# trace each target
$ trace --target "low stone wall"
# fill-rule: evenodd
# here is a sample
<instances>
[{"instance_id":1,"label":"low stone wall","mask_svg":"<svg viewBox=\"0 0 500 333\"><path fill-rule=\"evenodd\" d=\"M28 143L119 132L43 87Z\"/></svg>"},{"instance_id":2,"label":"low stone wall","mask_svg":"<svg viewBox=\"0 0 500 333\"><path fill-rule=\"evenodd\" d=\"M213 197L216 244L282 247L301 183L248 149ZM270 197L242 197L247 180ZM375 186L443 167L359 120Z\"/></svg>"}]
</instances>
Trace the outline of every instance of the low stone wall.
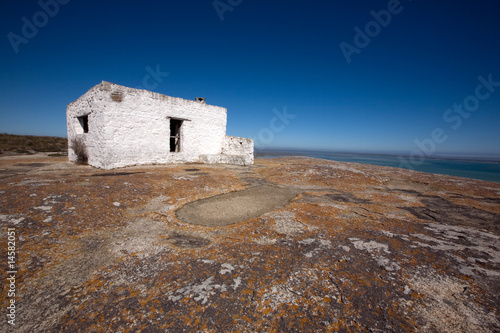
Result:
<instances>
[{"instance_id":1,"label":"low stone wall","mask_svg":"<svg viewBox=\"0 0 500 333\"><path fill-rule=\"evenodd\" d=\"M245 165L249 165L253 164L253 158L250 160L247 155L236 155L214 154L206 154L204 155L200 155L200 162L206 164L224 164Z\"/></svg>"},{"instance_id":2,"label":"low stone wall","mask_svg":"<svg viewBox=\"0 0 500 333\"><path fill-rule=\"evenodd\" d=\"M244 138L240 137L228 136L226 135L222 145L222 152L221 150L222 155L240 155L244 156L246 164L254 164L254 143L252 139Z\"/></svg>"}]
</instances>

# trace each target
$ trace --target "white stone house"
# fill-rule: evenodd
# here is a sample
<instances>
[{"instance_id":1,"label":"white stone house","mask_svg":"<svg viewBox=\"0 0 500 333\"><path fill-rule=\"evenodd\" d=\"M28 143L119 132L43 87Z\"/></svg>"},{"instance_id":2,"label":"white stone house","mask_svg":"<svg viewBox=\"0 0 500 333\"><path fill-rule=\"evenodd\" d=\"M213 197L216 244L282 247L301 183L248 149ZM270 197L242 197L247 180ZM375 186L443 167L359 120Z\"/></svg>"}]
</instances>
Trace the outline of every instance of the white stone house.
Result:
<instances>
[{"instance_id":1,"label":"white stone house","mask_svg":"<svg viewBox=\"0 0 500 333\"><path fill-rule=\"evenodd\" d=\"M85 146L89 165L104 169L110 169L134 165L182 163L222 163L244 165L253 164L253 139L226 136L227 108L205 104L205 98L189 100L164 95L145 90L130 88L104 81L67 106L68 155L70 161L77 161L77 156L71 145L74 139L81 140Z\"/></svg>"}]
</instances>

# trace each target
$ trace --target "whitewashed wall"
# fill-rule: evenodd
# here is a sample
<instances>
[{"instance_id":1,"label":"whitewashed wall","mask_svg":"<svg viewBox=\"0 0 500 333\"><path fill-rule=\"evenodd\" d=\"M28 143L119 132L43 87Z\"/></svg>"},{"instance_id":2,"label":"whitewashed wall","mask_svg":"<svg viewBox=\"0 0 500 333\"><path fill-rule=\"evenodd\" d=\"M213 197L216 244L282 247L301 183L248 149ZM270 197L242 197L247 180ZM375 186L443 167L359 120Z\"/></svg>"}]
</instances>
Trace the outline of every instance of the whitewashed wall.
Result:
<instances>
[{"instance_id":1,"label":"whitewashed wall","mask_svg":"<svg viewBox=\"0 0 500 333\"><path fill-rule=\"evenodd\" d=\"M87 147L90 165L105 169L109 169L131 165L194 162L199 162L201 154L222 154L224 145L225 152L237 155L249 155L251 146L251 160L253 164L253 140L238 138L245 143L239 144L243 150L237 151L237 144L225 136L226 129L227 109L181 98L170 97L144 90L129 88L103 81L74 102L68 105L67 112L68 140L77 137L82 137ZM170 118L184 119L181 131L181 152L171 153L169 144L170 128ZM89 114L89 133L84 134L77 117ZM69 159L75 162L76 156L70 147Z\"/></svg>"},{"instance_id":2,"label":"whitewashed wall","mask_svg":"<svg viewBox=\"0 0 500 333\"><path fill-rule=\"evenodd\" d=\"M241 155L244 161L244 164L254 164L254 144L253 140L245 138L239 137L229 136L225 136L222 147L221 153L224 155Z\"/></svg>"}]
</instances>

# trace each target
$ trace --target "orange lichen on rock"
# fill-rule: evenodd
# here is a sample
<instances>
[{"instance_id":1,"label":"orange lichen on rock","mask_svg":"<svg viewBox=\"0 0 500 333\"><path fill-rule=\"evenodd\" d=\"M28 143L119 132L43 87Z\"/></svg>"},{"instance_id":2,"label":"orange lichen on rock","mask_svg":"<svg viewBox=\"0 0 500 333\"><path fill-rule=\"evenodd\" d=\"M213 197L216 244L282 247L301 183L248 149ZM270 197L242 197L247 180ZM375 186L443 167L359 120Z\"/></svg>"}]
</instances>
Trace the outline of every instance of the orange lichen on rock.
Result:
<instances>
[{"instance_id":1,"label":"orange lichen on rock","mask_svg":"<svg viewBox=\"0 0 500 333\"><path fill-rule=\"evenodd\" d=\"M205 165L178 165L131 167L111 172L71 164L61 159L36 156L0 158L0 222L4 228L15 228L17 259L16 330L20 332L141 332L188 331L219 332L292 331L495 332L500 330L500 184L391 168L304 158L259 159L251 166ZM267 189L275 189L285 202L267 205L257 198ZM189 210L199 208L201 203L210 215L210 223L203 225L203 215ZM248 218L249 206L254 203L267 207ZM4 289L0 298L6 309L7 295ZM183 220L182 216L196 216L192 223ZM8 323L1 321L0 330L6 331ZM4 236L0 243L5 250L7 240ZM7 272L4 260L0 265Z\"/></svg>"}]
</instances>

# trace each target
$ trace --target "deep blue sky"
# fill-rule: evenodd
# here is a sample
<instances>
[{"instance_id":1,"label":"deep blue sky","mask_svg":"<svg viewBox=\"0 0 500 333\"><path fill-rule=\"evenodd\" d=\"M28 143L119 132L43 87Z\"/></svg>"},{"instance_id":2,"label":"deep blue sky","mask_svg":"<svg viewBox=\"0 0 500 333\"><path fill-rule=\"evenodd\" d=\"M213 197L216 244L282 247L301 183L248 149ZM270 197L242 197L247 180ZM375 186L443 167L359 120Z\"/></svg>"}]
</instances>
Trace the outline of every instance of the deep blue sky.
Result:
<instances>
[{"instance_id":1,"label":"deep blue sky","mask_svg":"<svg viewBox=\"0 0 500 333\"><path fill-rule=\"evenodd\" d=\"M468 118L446 111L475 93L479 75L500 83L500 2L488 0L464 1L446 1L402 0L391 16L391 22L377 31L372 29L370 43L352 55L349 64L339 45L343 42L354 45L355 27L377 29L371 11L379 12L398 1L319 1L219 0L219 4L228 4L232 10L222 13L222 22L212 0L186 1L110 1L71 0L44 24L42 8L36 0L2 1L0 8L0 31L3 37L0 46L0 133L66 136L65 107L102 80L133 87L142 86L148 67L170 73L153 90L167 95L191 99L200 96L206 97L208 103L228 108L227 134L254 138L258 147L316 149L357 151L411 151L419 148L414 140L432 140L433 129L441 128L448 139L435 143L435 153L471 154L500 156L500 86L492 93L481 87L482 99L477 106L470 97L470 108L477 108ZM10 40L14 34L23 38L23 16L30 22L38 19L38 33L17 44L17 54ZM272 110L282 112L296 116L284 126Z\"/></svg>"}]
</instances>

